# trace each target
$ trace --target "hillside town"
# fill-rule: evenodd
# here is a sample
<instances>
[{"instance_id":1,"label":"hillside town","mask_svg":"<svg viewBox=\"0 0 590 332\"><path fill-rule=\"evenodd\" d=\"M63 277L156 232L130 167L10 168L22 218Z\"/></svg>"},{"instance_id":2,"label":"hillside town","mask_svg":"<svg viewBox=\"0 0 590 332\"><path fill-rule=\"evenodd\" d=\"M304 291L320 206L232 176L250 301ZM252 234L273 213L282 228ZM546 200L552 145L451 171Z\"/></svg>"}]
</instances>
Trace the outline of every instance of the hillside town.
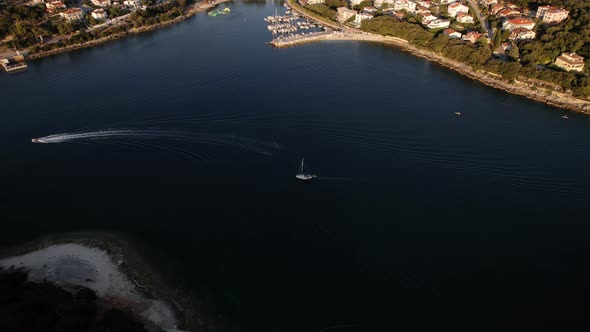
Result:
<instances>
[{"instance_id":1,"label":"hillside town","mask_svg":"<svg viewBox=\"0 0 590 332\"><path fill-rule=\"evenodd\" d=\"M336 11L335 19L346 27L353 29L362 29L363 23L379 16L387 16L402 22L417 23L430 32L472 44L477 42L488 45L492 48L493 56L504 61L517 60L521 57L514 52L524 43L538 39L537 30L555 26L570 19L570 11L561 6L543 5L533 8L520 7L512 3L499 0L363 0L336 1L340 6L334 6L333 0L299 0L300 4L311 9L323 6L332 8ZM551 66L567 71L584 72L586 58L572 50L566 49L551 59ZM318 10L317 13L326 13Z\"/></svg>"},{"instance_id":2,"label":"hillside town","mask_svg":"<svg viewBox=\"0 0 590 332\"><path fill-rule=\"evenodd\" d=\"M22 60L28 55L44 51L76 45L122 33L126 33L129 29L155 25L172 20L182 15L187 0L35 0L30 1L12 0L4 1L0 0L0 63L8 73L27 68Z\"/></svg>"}]
</instances>

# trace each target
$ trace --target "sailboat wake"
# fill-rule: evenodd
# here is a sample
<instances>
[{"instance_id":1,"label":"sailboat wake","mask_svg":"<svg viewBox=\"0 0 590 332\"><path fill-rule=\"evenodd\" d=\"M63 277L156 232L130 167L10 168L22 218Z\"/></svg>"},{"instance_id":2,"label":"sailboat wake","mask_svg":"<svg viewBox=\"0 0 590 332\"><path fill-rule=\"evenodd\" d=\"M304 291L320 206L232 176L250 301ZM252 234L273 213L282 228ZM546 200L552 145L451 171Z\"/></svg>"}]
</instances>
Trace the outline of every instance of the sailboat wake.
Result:
<instances>
[{"instance_id":1,"label":"sailboat wake","mask_svg":"<svg viewBox=\"0 0 590 332\"><path fill-rule=\"evenodd\" d=\"M180 140L220 146L228 146L257 153L268 155L272 154L273 150L279 149L282 147L277 143L229 134L203 133L197 133L189 131L175 130L147 129L109 129L105 130L85 132L61 133L32 139L32 143L39 143L50 144L71 142L88 143L94 141L134 140L155 139Z\"/></svg>"}]
</instances>

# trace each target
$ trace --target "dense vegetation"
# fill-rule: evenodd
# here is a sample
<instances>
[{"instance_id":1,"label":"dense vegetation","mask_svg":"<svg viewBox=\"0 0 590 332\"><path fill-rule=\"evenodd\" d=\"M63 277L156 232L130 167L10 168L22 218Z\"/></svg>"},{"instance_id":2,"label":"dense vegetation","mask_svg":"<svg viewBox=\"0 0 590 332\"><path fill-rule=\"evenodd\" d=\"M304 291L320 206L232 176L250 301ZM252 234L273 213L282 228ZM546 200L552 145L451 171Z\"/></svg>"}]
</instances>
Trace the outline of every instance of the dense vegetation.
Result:
<instances>
[{"instance_id":1,"label":"dense vegetation","mask_svg":"<svg viewBox=\"0 0 590 332\"><path fill-rule=\"evenodd\" d=\"M323 17L333 21L336 21L337 13L329 7L324 4L313 4L308 7L309 10Z\"/></svg>"},{"instance_id":2,"label":"dense vegetation","mask_svg":"<svg viewBox=\"0 0 590 332\"><path fill-rule=\"evenodd\" d=\"M12 40L6 43L8 47L16 47L20 49L29 48L33 51L48 50L59 47L86 42L91 40L126 31L128 26L124 23L114 27L108 27L90 32L87 28L100 22L92 18L90 14L86 15L85 22L66 22L57 15L46 17L44 5L20 5L8 6L0 4L0 40L12 35ZM188 0L176 0L168 1L162 4L156 4L155 0L144 1L148 6L146 10L139 10L131 14L131 25L135 27L148 26L171 20L183 14L183 10ZM112 6L107 8L108 17L112 18L128 14L129 10L123 6ZM67 37L60 40L54 40L50 43L44 44L38 42L47 40L51 36L63 36Z\"/></svg>"},{"instance_id":3,"label":"dense vegetation","mask_svg":"<svg viewBox=\"0 0 590 332\"><path fill-rule=\"evenodd\" d=\"M182 9L186 4L186 0L179 0L178 2L174 1L155 6L151 6L144 10L138 10L130 15L131 21L134 27L138 27L142 26L151 25L168 21L182 15Z\"/></svg>"},{"instance_id":4,"label":"dense vegetation","mask_svg":"<svg viewBox=\"0 0 590 332\"><path fill-rule=\"evenodd\" d=\"M492 57L492 50L498 47L501 42L508 39L509 32L497 31L490 44L483 38L473 45L449 38L440 32L436 33L424 29L415 18L410 17L407 22L401 22L391 17L376 17L371 20L363 21L361 29L377 34L393 36L407 40L415 46L430 49L447 57L467 64L476 69L480 69L499 74L508 80L523 79L544 81L557 86L564 91L571 91L575 96L580 97L590 98L590 79L587 75L590 71L589 64L585 68L586 74L566 72L554 67L552 63L559 54L566 51L576 52L590 60L590 1L568 0L522 0L513 2L521 6L525 5L533 9L545 4L564 5L570 12L570 19L557 25L547 25L541 24L537 26L537 39L533 41L524 41L515 46L507 53L508 61L501 61Z\"/></svg>"}]
</instances>

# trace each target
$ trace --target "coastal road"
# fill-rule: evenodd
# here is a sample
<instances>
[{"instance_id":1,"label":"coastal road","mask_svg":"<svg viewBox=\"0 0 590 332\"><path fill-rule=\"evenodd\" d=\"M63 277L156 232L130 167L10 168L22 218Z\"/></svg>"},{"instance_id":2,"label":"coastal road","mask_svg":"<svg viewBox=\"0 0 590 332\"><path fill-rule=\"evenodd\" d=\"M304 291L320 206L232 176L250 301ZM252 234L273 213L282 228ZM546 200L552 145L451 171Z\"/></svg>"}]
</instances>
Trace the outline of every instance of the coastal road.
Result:
<instances>
[{"instance_id":1,"label":"coastal road","mask_svg":"<svg viewBox=\"0 0 590 332\"><path fill-rule=\"evenodd\" d=\"M477 4L472 0L467 0L470 6L474 11L477 17L481 23L482 28L491 40L492 38L492 31L487 28L487 23L482 14Z\"/></svg>"}]
</instances>

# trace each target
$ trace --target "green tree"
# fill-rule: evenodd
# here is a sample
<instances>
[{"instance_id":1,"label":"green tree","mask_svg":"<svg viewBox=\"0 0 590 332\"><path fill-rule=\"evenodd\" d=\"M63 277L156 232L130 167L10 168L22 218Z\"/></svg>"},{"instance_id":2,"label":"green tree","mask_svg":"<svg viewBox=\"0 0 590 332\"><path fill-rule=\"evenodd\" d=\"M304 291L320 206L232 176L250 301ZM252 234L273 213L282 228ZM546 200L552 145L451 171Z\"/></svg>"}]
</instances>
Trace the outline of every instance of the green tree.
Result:
<instances>
[{"instance_id":1,"label":"green tree","mask_svg":"<svg viewBox=\"0 0 590 332\"><path fill-rule=\"evenodd\" d=\"M520 54L518 46L516 44L512 44L509 50L507 55L513 60L515 61L519 59L520 58Z\"/></svg>"}]
</instances>

